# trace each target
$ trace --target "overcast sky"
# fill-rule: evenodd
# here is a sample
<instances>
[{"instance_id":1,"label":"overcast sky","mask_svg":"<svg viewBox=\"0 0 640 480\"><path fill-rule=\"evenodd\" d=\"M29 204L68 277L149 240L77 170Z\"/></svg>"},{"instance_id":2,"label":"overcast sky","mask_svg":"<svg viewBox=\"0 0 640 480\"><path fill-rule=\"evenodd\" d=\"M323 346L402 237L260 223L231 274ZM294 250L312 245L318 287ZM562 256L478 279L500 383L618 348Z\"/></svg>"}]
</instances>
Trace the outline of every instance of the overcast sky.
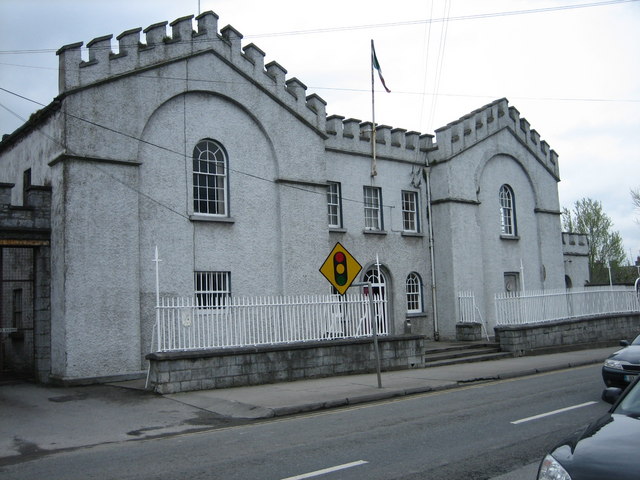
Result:
<instances>
[{"instance_id":1,"label":"overcast sky","mask_svg":"<svg viewBox=\"0 0 640 480\"><path fill-rule=\"evenodd\" d=\"M112 49L117 52L116 36L124 31L211 10L219 15L219 29L229 24L244 35L243 44L254 43L266 53L265 62L275 60L308 87L307 93L318 93L327 103L327 113L371 121L369 40L374 39L378 56L390 94L376 92L376 123L434 134L434 130L496 99L506 97L559 155L561 179L559 186L561 207L572 207L575 201L586 197L600 201L622 237L628 257L640 256L640 211L634 207L629 190L640 188L640 0L399 0L326 0L322 1L290 0L0 0L0 133L9 133L19 127L34 111L51 102L57 94L57 50L64 45L113 34Z\"/></svg>"}]
</instances>

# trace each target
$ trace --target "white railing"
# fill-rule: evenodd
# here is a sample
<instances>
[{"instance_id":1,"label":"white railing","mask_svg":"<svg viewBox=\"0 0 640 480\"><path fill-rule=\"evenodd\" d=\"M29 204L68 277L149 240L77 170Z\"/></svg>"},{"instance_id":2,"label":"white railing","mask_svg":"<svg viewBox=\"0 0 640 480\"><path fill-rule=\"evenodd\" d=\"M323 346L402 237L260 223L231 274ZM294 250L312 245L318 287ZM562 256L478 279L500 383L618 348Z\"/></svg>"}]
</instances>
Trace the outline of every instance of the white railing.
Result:
<instances>
[{"instance_id":1,"label":"white railing","mask_svg":"<svg viewBox=\"0 0 640 480\"><path fill-rule=\"evenodd\" d=\"M521 324L544 322L603 314L628 313L640 312L640 305L638 296L633 288L617 286L599 288L569 289L501 293L495 295L496 325Z\"/></svg>"},{"instance_id":2,"label":"white railing","mask_svg":"<svg viewBox=\"0 0 640 480\"><path fill-rule=\"evenodd\" d=\"M219 305L201 306L195 297L183 297L159 298L156 310L156 324L154 328L154 348L156 352L294 343L316 340L372 336L369 296L362 294L348 294L343 296L327 295L261 297L222 297ZM388 324L385 314L386 300L375 294L373 300L378 335L388 335Z\"/></svg>"},{"instance_id":3,"label":"white railing","mask_svg":"<svg viewBox=\"0 0 640 480\"><path fill-rule=\"evenodd\" d=\"M475 297L474 292L470 291L458 292L458 321L462 323L471 323L476 322L476 314L477 308L475 302Z\"/></svg>"}]
</instances>

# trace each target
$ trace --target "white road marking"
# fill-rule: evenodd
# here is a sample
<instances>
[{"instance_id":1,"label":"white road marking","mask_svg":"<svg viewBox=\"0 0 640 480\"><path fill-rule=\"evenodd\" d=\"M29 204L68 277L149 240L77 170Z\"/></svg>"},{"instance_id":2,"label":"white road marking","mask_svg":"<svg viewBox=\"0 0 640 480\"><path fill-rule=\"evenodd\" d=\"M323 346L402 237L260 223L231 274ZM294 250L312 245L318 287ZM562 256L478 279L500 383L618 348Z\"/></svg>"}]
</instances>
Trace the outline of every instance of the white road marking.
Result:
<instances>
[{"instance_id":1,"label":"white road marking","mask_svg":"<svg viewBox=\"0 0 640 480\"><path fill-rule=\"evenodd\" d=\"M299 480L306 479L346 469L366 464L369 462L362 460L353 462L349 463L311 472L304 474L283 479L281 480Z\"/></svg>"},{"instance_id":2,"label":"white road marking","mask_svg":"<svg viewBox=\"0 0 640 480\"><path fill-rule=\"evenodd\" d=\"M510 422L510 423L515 425L542 418L550 416L572 410L592 405L598 403L594 401L590 401L585 403L564 408L549 412L530 417Z\"/></svg>"}]
</instances>

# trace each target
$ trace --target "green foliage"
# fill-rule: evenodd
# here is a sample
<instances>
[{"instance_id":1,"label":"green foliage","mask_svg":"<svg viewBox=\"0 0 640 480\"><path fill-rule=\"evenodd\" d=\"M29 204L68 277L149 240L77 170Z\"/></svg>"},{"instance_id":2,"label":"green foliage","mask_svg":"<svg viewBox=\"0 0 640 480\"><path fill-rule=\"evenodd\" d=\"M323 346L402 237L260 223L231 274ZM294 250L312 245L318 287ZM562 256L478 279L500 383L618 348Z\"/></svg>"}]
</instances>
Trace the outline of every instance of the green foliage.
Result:
<instances>
[{"instance_id":1,"label":"green foliage","mask_svg":"<svg viewBox=\"0 0 640 480\"><path fill-rule=\"evenodd\" d=\"M575 202L573 210L563 209L561 218L563 230L575 233L587 234L589 239L589 264L591 276L591 283L609 283L608 264L615 272L625 263L626 257L621 235L617 231L613 231L613 223L603 210L600 202L588 198L584 198Z\"/></svg>"}]
</instances>

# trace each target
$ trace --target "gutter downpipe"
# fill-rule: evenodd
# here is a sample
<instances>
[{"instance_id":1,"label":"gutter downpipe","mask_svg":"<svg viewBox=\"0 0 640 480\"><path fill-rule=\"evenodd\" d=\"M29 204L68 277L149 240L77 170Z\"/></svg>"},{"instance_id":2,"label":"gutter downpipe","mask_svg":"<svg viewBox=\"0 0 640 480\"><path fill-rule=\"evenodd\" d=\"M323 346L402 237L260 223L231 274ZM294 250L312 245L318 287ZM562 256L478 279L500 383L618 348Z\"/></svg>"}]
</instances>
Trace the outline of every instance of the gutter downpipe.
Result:
<instances>
[{"instance_id":1,"label":"gutter downpipe","mask_svg":"<svg viewBox=\"0 0 640 480\"><path fill-rule=\"evenodd\" d=\"M431 284L431 290L433 310L433 318L434 338L435 342L440 340L438 321L438 314L436 288L436 281L434 261L434 239L432 222L431 199L430 172L431 168L426 153L425 156L425 162L426 166L423 169L423 175L425 179L425 183L427 199L428 231L429 240L430 262Z\"/></svg>"}]
</instances>

